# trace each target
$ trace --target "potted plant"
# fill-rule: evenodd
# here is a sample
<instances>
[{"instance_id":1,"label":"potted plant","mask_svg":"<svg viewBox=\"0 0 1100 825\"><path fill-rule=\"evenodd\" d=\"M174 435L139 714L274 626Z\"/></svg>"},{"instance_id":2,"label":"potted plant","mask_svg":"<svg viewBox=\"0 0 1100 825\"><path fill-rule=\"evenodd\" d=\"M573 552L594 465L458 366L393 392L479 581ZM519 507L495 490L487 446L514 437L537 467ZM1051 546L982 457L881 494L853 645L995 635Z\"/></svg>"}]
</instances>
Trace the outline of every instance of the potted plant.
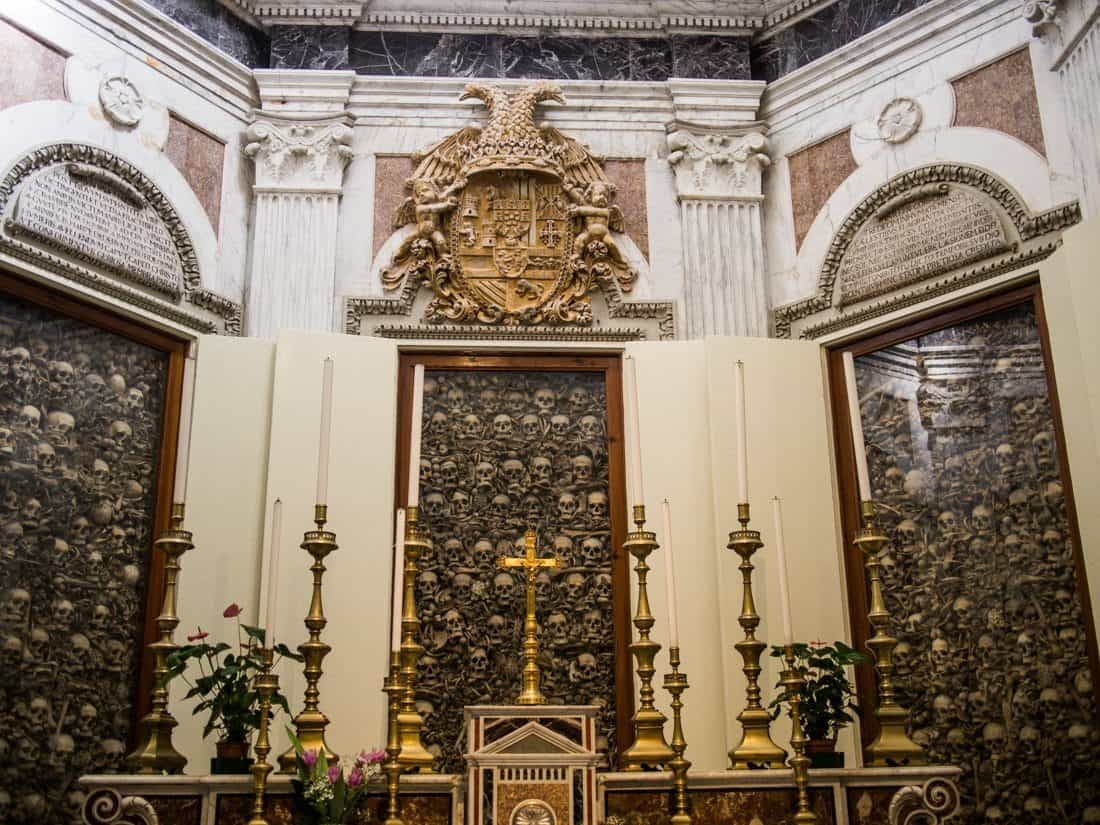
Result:
<instances>
[{"instance_id":1,"label":"potted plant","mask_svg":"<svg viewBox=\"0 0 1100 825\"><path fill-rule=\"evenodd\" d=\"M291 728L286 729L296 752L296 774L291 780L298 808L313 825L342 825L356 816L360 800L365 795L369 781L380 774L380 766L385 757L384 750L362 751L355 759L346 773L338 760L330 763L314 749L305 750Z\"/></svg>"},{"instance_id":2,"label":"potted plant","mask_svg":"<svg viewBox=\"0 0 1100 825\"><path fill-rule=\"evenodd\" d=\"M854 691L845 667L871 662L870 657L838 641L831 645L821 641L794 644L795 665L801 672L803 683L800 693L800 718L804 733L808 740L807 751L813 768L838 768L844 766L844 755L835 751L837 732L854 720L850 710L858 710L854 700ZM768 705L773 709L773 718L777 717L786 703L789 717L790 710L785 691ZM785 647L772 646L771 657L778 658L785 656Z\"/></svg>"},{"instance_id":3,"label":"potted plant","mask_svg":"<svg viewBox=\"0 0 1100 825\"><path fill-rule=\"evenodd\" d=\"M205 712L209 714L203 730L204 737L218 731L217 756L211 760L211 774L246 773L253 761L248 757L250 735L259 725L258 697L253 689L254 678L263 668L261 652L265 639L265 630L240 623L241 607L234 603L225 609L223 617L236 620L237 642L235 647L225 642L209 642L209 633L200 629L187 637L188 643L168 657L169 679L179 675L191 688L184 698L200 698L193 710L194 715ZM286 657L301 662L303 658L282 644L277 644L274 649L279 658ZM289 713L287 699L277 691L272 697L272 710L280 708ZM193 661L197 663L200 675L192 681L187 675L188 664Z\"/></svg>"}]
</instances>

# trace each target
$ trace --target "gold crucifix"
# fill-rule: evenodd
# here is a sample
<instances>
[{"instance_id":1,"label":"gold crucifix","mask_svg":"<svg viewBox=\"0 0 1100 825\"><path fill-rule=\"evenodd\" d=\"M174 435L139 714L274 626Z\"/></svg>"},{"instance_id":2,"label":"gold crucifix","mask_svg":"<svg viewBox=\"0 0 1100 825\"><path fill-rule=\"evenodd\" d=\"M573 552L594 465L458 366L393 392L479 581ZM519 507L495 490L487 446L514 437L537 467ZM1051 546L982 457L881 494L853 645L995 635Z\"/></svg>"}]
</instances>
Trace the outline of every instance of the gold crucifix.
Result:
<instances>
[{"instance_id":1,"label":"gold crucifix","mask_svg":"<svg viewBox=\"0 0 1100 825\"><path fill-rule=\"evenodd\" d=\"M537 570L541 568L556 568L564 565L558 558L543 559L537 558L537 535L532 529L525 532L525 554L523 558L505 557L501 558L498 563L501 568L523 568L525 572L526 596L525 638L523 646L523 655L522 688L517 700L518 705L537 705L546 704L546 699L540 690L541 673L537 663L538 647L535 602L536 593L535 580Z\"/></svg>"}]
</instances>

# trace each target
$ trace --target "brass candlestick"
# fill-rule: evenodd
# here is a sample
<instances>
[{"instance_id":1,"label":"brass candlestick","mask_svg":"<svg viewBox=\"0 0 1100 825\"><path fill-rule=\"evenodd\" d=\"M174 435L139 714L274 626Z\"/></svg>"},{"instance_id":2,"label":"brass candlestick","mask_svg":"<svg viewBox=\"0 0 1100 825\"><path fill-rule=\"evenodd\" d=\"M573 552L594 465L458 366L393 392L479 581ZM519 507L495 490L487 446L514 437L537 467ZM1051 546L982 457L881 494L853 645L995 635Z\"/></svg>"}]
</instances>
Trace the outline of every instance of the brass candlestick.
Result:
<instances>
[{"instance_id":1,"label":"brass candlestick","mask_svg":"<svg viewBox=\"0 0 1100 825\"><path fill-rule=\"evenodd\" d=\"M313 576L312 596L309 612L304 621L310 637L297 648L304 658L304 672L306 683L303 709L293 720L298 738L304 750L315 750L331 763L339 758L327 745L324 732L330 720L319 708L319 682L323 673L322 662L332 648L321 640L321 633L327 624L322 601L322 578L326 569L324 561L328 554L337 549L335 534L324 529L327 519L327 505L316 504L314 521L317 529L305 532L301 547L307 551L313 559L311 569ZM281 772L289 773L295 770L296 750L292 747L279 756L278 762Z\"/></svg>"},{"instance_id":2,"label":"brass candlestick","mask_svg":"<svg viewBox=\"0 0 1100 825\"><path fill-rule=\"evenodd\" d=\"M399 785L402 768L399 760L400 748L400 738L398 724L398 716L404 689L401 683L400 672L400 655L396 651L391 654L390 668L383 687L389 698L388 735L386 751L387 758L382 768L387 780L388 804L385 825L404 825L400 815Z\"/></svg>"},{"instance_id":3,"label":"brass candlestick","mask_svg":"<svg viewBox=\"0 0 1100 825\"><path fill-rule=\"evenodd\" d=\"M928 760L922 748L911 740L905 731L909 712L895 700L893 652L899 641L888 633L892 618L885 604L882 586L880 554L890 540L875 528L875 504L869 500L861 503L863 527L855 532L854 544L866 555L866 565L870 586L870 607L868 615L874 633L867 643L875 659L875 666L878 676L878 705L874 713L879 725L878 735L867 749L868 766L888 766L924 764Z\"/></svg>"},{"instance_id":4,"label":"brass candlestick","mask_svg":"<svg viewBox=\"0 0 1100 825\"><path fill-rule=\"evenodd\" d=\"M740 744L728 753L732 769L763 768L783 768L787 753L773 741L770 735L771 714L760 705L761 691L757 680L761 672L760 659L767 643L756 638L755 633L760 621L755 604L752 589L752 555L763 545L758 531L748 529L750 518L749 503L738 503L737 508L741 529L730 533L728 547L741 557L740 569L743 577L743 595L742 610L738 621L745 633L745 638L734 645L744 661L743 669L747 682L745 707L737 717L743 732Z\"/></svg>"},{"instance_id":5,"label":"brass candlestick","mask_svg":"<svg viewBox=\"0 0 1100 825\"><path fill-rule=\"evenodd\" d=\"M681 695L689 686L686 675L679 671L680 658L679 647L670 647L669 654L671 672L665 675L664 687L672 697L671 705L673 712L673 732L671 746L674 756L667 764L667 768L673 772L673 793L671 821L672 825L690 825L692 818L689 812L687 791L688 779L688 771L692 763L684 758L687 745L682 726L682 706Z\"/></svg>"},{"instance_id":6,"label":"brass candlestick","mask_svg":"<svg viewBox=\"0 0 1100 825\"><path fill-rule=\"evenodd\" d=\"M262 671L255 677L254 688L260 699L260 713L257 737L254 747L255 760L250 770L253 777L253 813L248 825L268 825L264 815L264 801L267 779L273 768L266 759L270 751L269 733L271 702L271 697L278 689L279 680L278 675L272 672L273 652L272 647L265 647L261 649Z\"/></svg>"},{"instance_id":7,"label":"brass candlestick","mask_svg":"<svg viewBox=\"0 0 1100 825\"><path fill-rule=\"evenodd\" d=\"M785 688L785 695L790 707L792 724L791 741L792 754L788 762L792 770L797 790L797 809L793 822L808 825L816 825L818 820L810 805L808 791L809 782L808 771L810 760L805 751L808 740L804 733L800 717L801 689L804 682L801 672L797 667L793 646L787 645L784 650L786 669L782 672L780 684Z\"/></svg>"},{"instance_id":8,"label":"brass candlestick","mask_svg":"<svg viewBox=\"0 0 1100 825\"><path fill-rule=\"evenodd\" d=\"M142 740L135 750L127 756L126 765L133 774L181 774L188 760L176 750L172 742L172 732L178 723L168 709L169 689L168 656L179 649L173 638L174 629L178 626L177 599L180 557L193 547L191 532L183 529L185 506L181 503L173 503L169 528L154 542L154 547L164 553L165 588L161 611L156 620L159 638L148 646L155 656L150 712L141 720Z\"/></svg>"},{"instance_id":9,"label":"brass candlestick","mask_svg":"<svg viewBox=\"0 0 1100 825\"><path fill-rule=\"evenodd\" d=\"M542 559L537 558L537 535L532 529L525 532L525 555L521 558L501 558L497 564L502 568L523 568L525 576L526 607L525 626L525 639L523 645L523 654L522 687L516 702L520 705L542 705L547 701L540 688L541 673L537 663L538 657L538 627L536 615L536 573L539 569L560 567L564 564L556 558Z\"/></svg>"},{"instance_id":10,"label":"brass candlestick","mask_svg":"<svg viewBox=\"0 0 1100 825\"><path fill-rule=\"evenodd\" d=\"M649 635L655 621L650 611L647 592L648 555L658 547L655 534L644 530L645 518L645 506L637 503L633 509L636 530L628 534L624 547L637 561L635 569L638 580L638 598L636 612L633 622L638 631L638 639L629 646L637 661L637 672L639 679L639 706L634 715L634 742L620 756L620 770L631 771L645 768L660 769L675 756L664 736L666 717L655 708L652 680L655 673L654 660L662 645L651 640Z\"/></svg>"},{"instance_id":11,"label":"brass candlestick","mask_svg":"<svg viewBox=\"0 0 1100 825\"><path fill-rule=\"evenodd\" d=\"M418 527L418 507L412 506L406 508L405 556L403 609L401 626L402 636L400 651L402 695L400 708L397 718L400 748L398 760L404 771L418 770L423 773L433 772L434 757L425 749L421 741L421 730L423 722L415 706L415 689L417 674L417 663L424 648L418 643L419 627L415 598L415 583L419 571L417 563L423 551L430 548L430 542Z\"/></svg>"}]
</instances>

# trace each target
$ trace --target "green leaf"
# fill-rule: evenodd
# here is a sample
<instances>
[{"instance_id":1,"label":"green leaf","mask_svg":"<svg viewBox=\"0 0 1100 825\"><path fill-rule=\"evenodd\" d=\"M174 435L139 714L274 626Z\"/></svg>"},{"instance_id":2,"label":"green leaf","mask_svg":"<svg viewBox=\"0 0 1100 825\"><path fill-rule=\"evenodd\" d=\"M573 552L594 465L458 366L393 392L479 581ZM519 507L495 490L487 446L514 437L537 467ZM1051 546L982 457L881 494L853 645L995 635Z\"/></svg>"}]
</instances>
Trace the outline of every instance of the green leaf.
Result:
<instances>
[{"instance_id":1,"label":"green leaf","mask_svg":"<svg viewBox=\"0 0 1100 825\"><path fill-rule=\"evenodd\" d=\"M250 638L256 641L262 646L265 642L266 634L265 629L242 624L241 626L249 638Z\"/></svg>"}]
</instances>

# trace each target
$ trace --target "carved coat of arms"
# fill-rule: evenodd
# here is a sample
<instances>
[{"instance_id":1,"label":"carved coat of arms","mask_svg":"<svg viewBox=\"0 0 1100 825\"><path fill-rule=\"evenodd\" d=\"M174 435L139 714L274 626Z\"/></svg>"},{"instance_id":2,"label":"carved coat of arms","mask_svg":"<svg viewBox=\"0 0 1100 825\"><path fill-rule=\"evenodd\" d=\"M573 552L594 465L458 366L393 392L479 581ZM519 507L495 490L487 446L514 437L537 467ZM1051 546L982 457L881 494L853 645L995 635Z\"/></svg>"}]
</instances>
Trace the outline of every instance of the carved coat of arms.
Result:
<instances>
[{"instance_id":1,"label":"carved coat of arms","mask_svg":"<svg viewBox=\"0 0 1100 825\"><path fill-rule=\"evenodd\" d=\"M624 231L622 213L611 201L615 190L596 159L583 145L550 126L534 122L536 107L543 101L565 102L556 84L542 80L516 92L470 83L461 97L482 99L489 112L485 126L469 126L437 143L416 157L417 168L406 184L411 193L397 212L396 227L414 226L383 273L383 284L392 290L411 278L429 285L435 294L426 311L427 321L520 324L590 324L589 293L599 286L629 291L637 275L623 255L612 233Z\"/></svg>"}]
</instances>

